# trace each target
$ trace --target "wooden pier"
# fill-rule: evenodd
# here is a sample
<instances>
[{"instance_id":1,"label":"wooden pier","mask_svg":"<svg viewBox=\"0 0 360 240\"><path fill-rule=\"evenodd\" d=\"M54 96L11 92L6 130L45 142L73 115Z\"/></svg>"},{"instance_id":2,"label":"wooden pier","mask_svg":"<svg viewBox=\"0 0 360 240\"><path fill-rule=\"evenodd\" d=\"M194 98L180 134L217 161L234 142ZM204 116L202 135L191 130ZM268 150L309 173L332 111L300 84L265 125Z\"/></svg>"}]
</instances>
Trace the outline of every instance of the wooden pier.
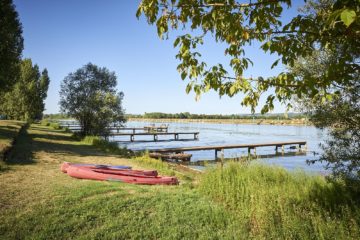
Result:
<instances>
[{"instance_id":1,"label":"wooden pier","mask_svg":"<svg viewBox=\"0 0 360 240\"><path fill-rule=\"evenodd\" d=\"M174 137L173 141L174 140L176 141L180 140L184 140L179 138L180 135L192 135L194 136L194 140L198 140L199 132L166 132L148 133L116 133L112 132L111 134L110 132L110 136L130 136L130 140L131 142L135 141L135 136L153 136L153 138L155 142L158 141L158 137L159 135L164 136L164 135L169 136L173 135Z\"/></svg>"},{"instance_id":2,"label":"wooden pier","mask_svg":"<svg viewBox=\"0 0 360 240\"><path fill-rule=\"evenodd\" d=\"M150 133L151 132L163 132L167 133L168 131L168 126L161 126L157 127L153 126L137 127L132 127L134 128L128 127L123 127L117 126L119 127L114 126L116 127L109 127L108 129L112 131L116 130L119 134L120 131L132 131L133 135L134 134L138 131L146 132ZM76 124L63 124L60 126L69 128L69 130L76 131L82 130L81 129L80 125Z\"/></svg>"},{"instance_id":3,"label":"wooden pier","mask_svg":"<svg viewBox=\"0 0 360 240\"><path fill-rule=\"evenodd\" d=\"M300 151L302 146L306 146L306 141L289 141L287 142L272 142L268 143L250 144L227 145L209 146L198 146L190 147L174 148L152 149L148 150L151 152L166 153L174 152L175 153L179 153L187 151L196 151L211 150L215 150L215 159L219 158L218 157L218 153L220 150L222 159L224 155L224 149L234 149L247 148L248 150L248 154L251 154L251 150L253 150L255 155L256 153L256 148L263 147L271 147L271 146L275 147L275 149L276 153L280 147L283 153L284 151L284 147L288 145L295 145Z\"/></svg>"}]
</instances>

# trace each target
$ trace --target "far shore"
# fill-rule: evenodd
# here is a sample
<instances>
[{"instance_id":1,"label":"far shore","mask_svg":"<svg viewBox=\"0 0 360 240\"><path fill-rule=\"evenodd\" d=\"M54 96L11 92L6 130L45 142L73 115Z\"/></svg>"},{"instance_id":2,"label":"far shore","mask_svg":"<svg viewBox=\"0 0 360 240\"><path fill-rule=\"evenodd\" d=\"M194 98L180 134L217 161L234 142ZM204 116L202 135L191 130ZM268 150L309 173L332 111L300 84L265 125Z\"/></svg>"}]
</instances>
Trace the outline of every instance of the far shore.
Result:
<instances>
[{"instance_id":1,"label":"far shore","mask_svg":"<svg viewBox=\"0 0 360 240\"><path fill-rule=\"evenodd\" d=\"M129 118L128 121L135 121L158 122L164 122L197 123L206 123L229 124L238 124L261 125L277 125L298 126L307 126L312 125L309 121L309 120L304 118L300 119L170 119L164 118L160 119L140 118Z\"/></svg>"}]
</instances>

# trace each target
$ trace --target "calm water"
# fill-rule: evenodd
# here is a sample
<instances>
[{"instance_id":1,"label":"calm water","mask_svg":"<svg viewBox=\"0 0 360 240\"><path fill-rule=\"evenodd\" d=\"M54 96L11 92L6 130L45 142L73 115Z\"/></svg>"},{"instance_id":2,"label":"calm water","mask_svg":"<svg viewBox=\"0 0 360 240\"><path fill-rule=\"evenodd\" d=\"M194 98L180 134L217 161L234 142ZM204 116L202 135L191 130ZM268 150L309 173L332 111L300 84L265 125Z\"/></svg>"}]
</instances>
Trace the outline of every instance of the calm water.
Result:
<instances>
[{"instance_id":1,"label":"calm water","mask_svg":"<svg viewBox=\"0 0 360 240\"><path fill-rule=\"evenodd\" d=\"M311 126L286 126L264 125L219 124L201 123L176 123L168 122L169 126L169 132L200 132L198 141L165 141L174 137L172 136L159 136L159 142L151 142L153 136L135 136L135 140L143 140L139 142L124 142L129 141L129 137L114 137L109 140L120 141L119 145L135 150L178 147L216 145L240 144L259 143L289 141L303 140L307 141L307 151L301 154L296 150L289 149L289 145L285 149L285 154L283 157L281 154L275 155L274 147L260 147L255 150L260 161L269 164L278 164L290 170L301 168L307 171L325 172L323 166L319 163L311 165L306 165L306 160L311 160L315 159L319 156L314 154L314 152L320 153L319 145L326 137L325 133ZM201 160L214 160L214 150L208 151L199 151L189 152L193 155L191 162L201 162ZM247 149L228 149L224 151L225 158L235 158L247 155ZM141 127L149 125L149 122L141 122L135 121L133 122L127 122L126 127ZM193 138L193 135L184 135L179 138ZM158 126L164 123L156 122L152 122Z\"/></svg>"}]
</instances>

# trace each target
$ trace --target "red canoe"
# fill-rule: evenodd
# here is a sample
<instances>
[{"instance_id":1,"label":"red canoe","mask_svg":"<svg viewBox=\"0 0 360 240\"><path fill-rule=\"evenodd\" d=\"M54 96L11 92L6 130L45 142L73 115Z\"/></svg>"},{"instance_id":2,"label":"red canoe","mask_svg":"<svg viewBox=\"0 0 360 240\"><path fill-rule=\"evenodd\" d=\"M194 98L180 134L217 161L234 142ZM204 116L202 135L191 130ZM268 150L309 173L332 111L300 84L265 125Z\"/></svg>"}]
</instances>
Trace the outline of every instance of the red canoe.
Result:
<instances>
[{"instance_id":1,"label":"red canoe","mask_svg":"<svg viewBox=\"0 0 360 240\"><path fill-rule=\"evenodd\" d=\"M176 177L148 176L133 176L107 173L97 172L90 168L79 167L70 165L67 169L67 174L72 177L82 179L87 179L105 181L117 181L135 184L142 184L153 185L157 184L168 185L175 185L179 183Z\"/></svg>"},{"instance_id":2,"label":"red canoe","mask_svg":"<svg viewBox=\"0 0 360 240\"><path fill-rule=\"evenodd\" d=\"M69 166L75 166L79 168L90 169L93 171L101 173L116 174L120 175L144 177L149 176L153 177L158 175L158 172L155 170L140 170L124 169L116 168L116 166L106 165L83 164L73 164L68 162L64 162L61 166L61 171L65 173L66 173Z\"/></svg>"},{"instance_id":3,"label":"red canoe","mask_svg":"<svg viewBox=\"0 0 360 240\"><path fill-rule=\"evenodd\" d=\"M86 167L93 168L99 168L116 169L131 169L131 167L130 166L126 166L120 165L119 166L107 165L91 164L75 163L63 162L61 165L61 171L65 173L67 172L67 168L71 165Z\"/></svg>"}]
</instances>

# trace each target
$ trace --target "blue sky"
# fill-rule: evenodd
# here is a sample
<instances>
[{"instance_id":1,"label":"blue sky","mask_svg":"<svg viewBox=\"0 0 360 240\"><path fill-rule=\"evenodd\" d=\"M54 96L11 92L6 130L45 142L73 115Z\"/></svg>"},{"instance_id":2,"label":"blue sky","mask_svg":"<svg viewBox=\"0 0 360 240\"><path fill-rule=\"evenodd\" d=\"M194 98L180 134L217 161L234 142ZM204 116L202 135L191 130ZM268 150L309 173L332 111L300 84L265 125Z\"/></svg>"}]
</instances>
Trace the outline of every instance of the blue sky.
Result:
<instances>
[{"instance_id":1,"label":"blue sky","mask_svg":"<svg viewBox=\"0 0 360 240\"><path fill-rule=\"evenodd\" d=\"M195 101L194 93L185 94L186 81L182 81L176 69L179 62L175 57L177 50L173 48L173 39L177 36L175 32L170 35L171 40L160 40L157 35L155 27L148 25L144 18L138 20L135 16L136 10L140 1L124 0L120 1L112 0L60 0L56 1L40 0L13 0L23 26L23 34L25 42L23 57L30 58L42 68L47 68L51 79L46 106L46 113L56 113L60 110L58 105L59 97L60 83L68 73L72 72L90 62L116 72L118 79L118 90L123 91L125 95L123 105L127 113L162 112L174 113L183 112L214 114L231 114L250 113L250 109L240 106L241 94L232 98L224 97L220 99L216 93L212 92L203 95L199 101ZM246 49L246 54L254 61L254 66L246 72L244 76L270 76L282 70L281 66L270 71L270 66L277 57L264 54L256 44ZM220 63L227 64L223 51L223 46L210 39L202 48L202 53L207 62L215 64ZM304 2L299 0L294 2L292 8L285 12L284 19L288 19L295 14L297 7ZM284 112L284 107L277 103L274 112Z\"/></svg>"}]
</instances>

